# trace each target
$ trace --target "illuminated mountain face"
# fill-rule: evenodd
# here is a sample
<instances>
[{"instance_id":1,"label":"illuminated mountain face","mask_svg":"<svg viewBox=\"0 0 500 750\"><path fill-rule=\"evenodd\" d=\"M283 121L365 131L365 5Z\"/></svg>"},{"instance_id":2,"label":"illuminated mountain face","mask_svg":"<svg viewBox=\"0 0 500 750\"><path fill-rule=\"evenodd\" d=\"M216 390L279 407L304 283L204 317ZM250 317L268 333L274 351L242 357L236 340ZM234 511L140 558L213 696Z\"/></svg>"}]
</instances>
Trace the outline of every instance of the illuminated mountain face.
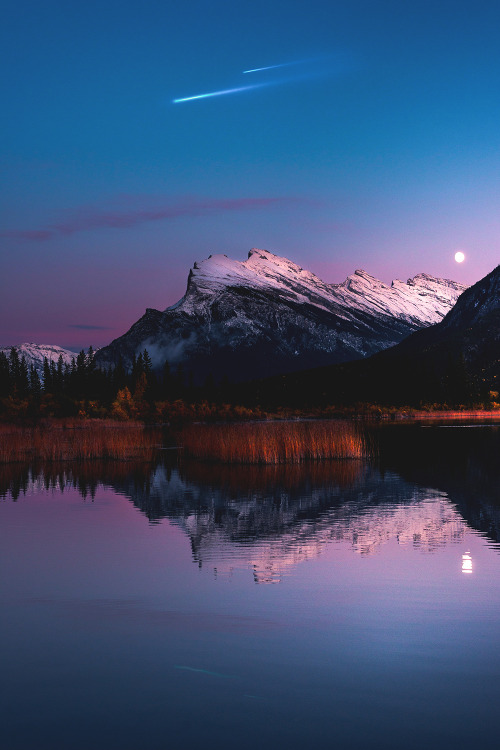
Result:
<instances>
[{"instance_id":1,"label":"illuminated mountain face","mask_svg":"<svg viewBox=\"0 0 500 750\"><path fill-rule=\"evenodd\" d=\"M287 260L266 251L252 250L245 262L234 261L223 255L215 255L194 266L189 275L186 294L179 302L162 312L150 309L128 332L98 353L97 361L103 364L115 363L120 357L129 365L133 356L147 349L155 367L162 367L166 359L172 365L182 365L200 379L210 372L217 376L226 375L237 380L362 358L395 344L412 332L440 321L453 306L465 287L455 282L420 274L405 282L397 280L388 286L360 269L340 284L327 284L312 273Z\"/></svg>"}]
</instances>

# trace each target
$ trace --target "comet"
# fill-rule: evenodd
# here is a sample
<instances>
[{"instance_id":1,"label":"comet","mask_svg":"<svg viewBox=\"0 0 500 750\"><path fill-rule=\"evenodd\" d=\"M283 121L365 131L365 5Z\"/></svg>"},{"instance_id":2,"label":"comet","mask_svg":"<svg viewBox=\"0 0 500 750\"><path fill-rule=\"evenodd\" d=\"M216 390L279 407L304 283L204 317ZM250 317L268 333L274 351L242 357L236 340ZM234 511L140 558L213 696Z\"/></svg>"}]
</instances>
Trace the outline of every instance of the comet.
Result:
<instances>
[{"instance_id":1,"label":"comet","mask_svg":"<svg viewBox=\"0 0 500 750\"><path fill-rule=\"evenodd\" d=\"M259 84L249 85L245 86L222 90L186 97L174 99L172 103L178 103L226 95L237 93L259 88L270 85L269 83L261 83Z\"/></svg>"}]
</instances>

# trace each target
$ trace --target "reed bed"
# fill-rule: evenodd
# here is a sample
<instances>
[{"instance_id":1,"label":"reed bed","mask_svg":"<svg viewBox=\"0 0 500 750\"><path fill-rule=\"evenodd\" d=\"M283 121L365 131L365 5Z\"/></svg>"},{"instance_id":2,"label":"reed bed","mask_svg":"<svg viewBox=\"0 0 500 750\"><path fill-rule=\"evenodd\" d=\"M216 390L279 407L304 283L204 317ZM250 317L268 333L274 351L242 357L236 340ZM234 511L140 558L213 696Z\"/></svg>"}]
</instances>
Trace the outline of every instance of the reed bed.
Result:
<instances>
[{"instance_id":1,"label":"reed bed","mask_svg":"<svg viewBox=\"0 0 500 750\"><path fill-rule=\"evenodd\" d=\"M358 425L348 421L332 420L300 421L249 423L217 425L198 424L189 426L183 429L179 437L180 444L184 449L186 455L210 461L246 464L294 464L306 461L317 461L331 459L360 459L370 456L370 451Z\"/></svg>"},{"instance_id":2,"label":"reed bed","mask_svg":"<svg viewBox=\"0 0 500 750\"><path fill-rule=\"evenodd\" d=\"M34 460L48 462L73 461L84 461L97 459L129 461L135 459L150 461L155 457L158 445L161 441L161 431L148 429L139 423L124 424L111 421L96 421L88 420L74 423L51 423L31 427L15 425L0 425L0 464L25 462Z\"/></svg>"}]
</instances>

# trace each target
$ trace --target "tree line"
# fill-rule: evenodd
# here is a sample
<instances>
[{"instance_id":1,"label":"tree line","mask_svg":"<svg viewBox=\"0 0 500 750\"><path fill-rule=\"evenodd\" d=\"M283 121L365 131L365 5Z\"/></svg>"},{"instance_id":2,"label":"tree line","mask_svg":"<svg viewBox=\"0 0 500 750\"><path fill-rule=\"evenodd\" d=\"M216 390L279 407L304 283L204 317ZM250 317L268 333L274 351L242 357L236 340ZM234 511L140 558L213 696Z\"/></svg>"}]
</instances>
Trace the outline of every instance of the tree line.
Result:
<instances>
[{"instance_id":1,"label":"tree line","mask_svg":"<svg viewBox=\"0 0 500 750\"><path fill-rule=\"evenodd\" d=\"M45 417L69 417L74 416L95 418L138 419L149 421L167 421L173 417L203 417L219 411L224 398L224 382L216 386L212 377L208 376L203 386L194 386L192 374L184 371L182 365L172 369L167 360L159 371L155 370L147 349L133 357L131 366L127 368L121 360L113 367L102 368L96 362L93 347L79 352L70 364L63 362L62 354L56 362L44 358L41 376L33 364L28 365L25 357L13 346L8 355L0 351L0 419L6 420Z\"/></svg>"},{"instance_id":2,"label":"tree line","mask_svg":"<svg viewBox=\"0 0 500 750\"><path fill-rule=\"evenodd\" d=\"M121 360L113 367L102 368L97 364L94 349L83 350L68 364L60 357L56 362L45 359L41 374L13 346L8 355L0 351L0 421L37 420L41 418L67 417L111 418L121 420L141 420L154 423L192 420L260 418L266 414L285 416L306 414L322 416L343 412L363 413L373 408L379 409L404 407L436 410L454 408L500 409L499 392L473 382L467 374L463 357L443 357L438 372L429 362L412 360L393 363L378 356L367 362L353 362L317 370L293 373L250 383L235 384L224 378L216 383L212 375L208 374L203 385L193 385L193 374L179 365L174 370L166 360L161 370L154 370L148 350L134 356L128 369Z\"/></svg>"}]
</instances>

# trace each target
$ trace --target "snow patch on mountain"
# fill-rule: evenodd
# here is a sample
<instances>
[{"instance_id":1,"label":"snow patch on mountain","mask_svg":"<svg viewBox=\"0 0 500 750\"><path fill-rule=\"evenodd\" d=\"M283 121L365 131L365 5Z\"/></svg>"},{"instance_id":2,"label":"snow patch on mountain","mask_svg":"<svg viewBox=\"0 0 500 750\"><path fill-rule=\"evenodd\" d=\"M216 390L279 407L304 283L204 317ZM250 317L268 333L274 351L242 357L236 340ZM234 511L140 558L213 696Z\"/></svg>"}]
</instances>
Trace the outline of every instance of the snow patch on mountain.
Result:
<instances>
[{"instance_id":1,"label":"snow patch on mountain","mask_svg":"<svg viewBox=\"0 0 500 750\"><path fill-rule=\"evenodd\" d=\"M313 273L284 258L264 250L252 249L246 261L242 262L233 260L222 254L212 255L206 260L195 263L189 275L187 292L181 300L166 310L181 310L189 315L203 315L216 297L231 287L241 287L268 292L274 292L277 297L302 304L310 304L349 320L353 310L396 318L421 326L426 326L439 322L455 303L459 296L467 287L452 280L438 278L421 273L405 282L396 279L389 286L362 270L357 270L342 283L330 284L323 281Z\"/></svg>"},{"instance_id":2,"label":"snow patch on mountain","mask_svg":"<svg viewBox=\"0 0 500 750\"><path fill-rule=\"evenodd\" d=\"M76 358L76 353L55 345L43 345L32 343L23 343L14 347L17 351L20 359L24 356L28 369L32 364L40 376L42 375L44 358L57 364L60 356L62 356L63 364L71 364L73 359ZM12 347L0 347L0 352L4 352L8 358Z\"/></svg>"}]
</instances>

